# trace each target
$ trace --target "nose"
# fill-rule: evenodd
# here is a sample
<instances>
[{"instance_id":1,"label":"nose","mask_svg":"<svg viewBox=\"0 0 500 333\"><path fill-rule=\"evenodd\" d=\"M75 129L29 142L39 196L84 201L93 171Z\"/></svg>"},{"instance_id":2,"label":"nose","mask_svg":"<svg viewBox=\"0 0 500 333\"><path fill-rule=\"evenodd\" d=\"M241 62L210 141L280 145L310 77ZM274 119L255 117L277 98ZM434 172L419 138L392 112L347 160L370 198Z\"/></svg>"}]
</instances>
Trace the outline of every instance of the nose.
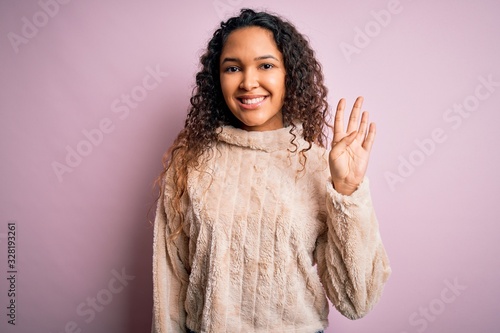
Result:
<instances>
[{"instance_id":1,"label":"nose","mask_svg":"<svg viewBox=\"0 0 500 333\"><path fill-rule=\"evenodd\" d=\"M258 87L259 85L258 74L255 70L251 69L248 69L243 72L242 79L240 83L239 88L247 91L251 91L253 89Z\"/></svg>"}]
</instances>

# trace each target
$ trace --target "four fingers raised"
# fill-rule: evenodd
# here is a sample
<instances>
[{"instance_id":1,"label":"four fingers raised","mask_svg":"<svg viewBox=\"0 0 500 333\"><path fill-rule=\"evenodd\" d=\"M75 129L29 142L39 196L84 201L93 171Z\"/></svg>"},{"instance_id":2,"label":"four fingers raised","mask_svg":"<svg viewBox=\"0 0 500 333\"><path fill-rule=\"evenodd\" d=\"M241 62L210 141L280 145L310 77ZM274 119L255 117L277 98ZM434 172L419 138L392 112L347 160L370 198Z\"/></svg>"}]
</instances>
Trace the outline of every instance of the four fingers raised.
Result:
<instances>
[{"instance_id":1,"label":"four fingers raised","mask_svg":"<svg viewBox=\"0 0 500 333\"><path fill-rule=\"evenodd\" d=\"M356 140L360 141L363 148L370 151L374 141L376 130L375 123L369 123L369 114L367 111L361 112L364 99L360 95L356 100L351 111L348 122L347 131L344 131L344 118L345 100L343 97L338 103L335 115L333 131L334 133L334 143L338 143L347 134L357 131Z\"/></svg>"}]
</instances>

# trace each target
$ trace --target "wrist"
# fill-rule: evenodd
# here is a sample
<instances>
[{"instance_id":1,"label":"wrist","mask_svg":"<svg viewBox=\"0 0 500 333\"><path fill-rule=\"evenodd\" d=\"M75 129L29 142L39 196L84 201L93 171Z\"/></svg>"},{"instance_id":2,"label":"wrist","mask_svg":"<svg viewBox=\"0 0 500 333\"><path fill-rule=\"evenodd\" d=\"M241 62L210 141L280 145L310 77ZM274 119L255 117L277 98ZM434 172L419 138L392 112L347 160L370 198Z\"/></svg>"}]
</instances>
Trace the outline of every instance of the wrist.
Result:
<instances>
[{"instance_id":1,"label":"wrist","mask_svg":"<svg viewBox=\"0 0 500 333\"><path fill-rule=\"evenodd\" d=\"M341 182L336 182L332 180L332 184L334 189L339 193L343 195L350 195L358 188L359 184L357 185L352 184L348 184Z\"/></svg>"}]
</instances>

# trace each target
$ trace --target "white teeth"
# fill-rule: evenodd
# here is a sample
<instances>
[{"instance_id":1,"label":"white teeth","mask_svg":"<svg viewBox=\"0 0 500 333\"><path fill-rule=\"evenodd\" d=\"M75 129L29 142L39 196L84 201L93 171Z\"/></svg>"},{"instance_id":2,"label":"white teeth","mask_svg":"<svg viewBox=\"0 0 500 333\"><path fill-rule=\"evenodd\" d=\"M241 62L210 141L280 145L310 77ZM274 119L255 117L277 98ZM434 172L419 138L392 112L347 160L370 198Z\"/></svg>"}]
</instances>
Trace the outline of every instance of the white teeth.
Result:
<instances>
[{"instance_id":1,"label":"white teeth","mask_svg":"<svg viewBox=\"0 0 500 333\"><path fill-rule=\"evenodd\" d=\"M260 98L246 99L241 99L242 103L245 104L255 104L260 102L264 100L265 97L258 97Z\"/></svg>"}]
</instances>

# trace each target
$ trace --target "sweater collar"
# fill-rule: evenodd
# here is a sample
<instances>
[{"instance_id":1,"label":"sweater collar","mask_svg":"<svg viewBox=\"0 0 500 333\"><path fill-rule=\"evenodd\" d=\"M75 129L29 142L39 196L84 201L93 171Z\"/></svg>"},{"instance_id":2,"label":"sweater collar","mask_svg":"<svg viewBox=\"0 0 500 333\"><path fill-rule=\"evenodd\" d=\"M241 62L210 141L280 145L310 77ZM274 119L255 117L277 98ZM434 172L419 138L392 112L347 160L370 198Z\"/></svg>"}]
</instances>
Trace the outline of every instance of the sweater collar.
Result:
<instances>
[{"instance_id":1,"label":"sweater collar","mask_svg":"<svg viewBox=\"0 0 500 333\"><path fill-rule=\"evenodd\" d=\"M293 146L291 142L294 137L290 132L292 126L290 126L274 130L266 131L248 131L230 126L230 125L221 127L218 136L218 140L232 145L270 152L281 150L285 150L289 148L293 149ZM297 136L297 138L301 138L302 127L301 124L297 124L294 132Z\"/></svg>"}]
</instances>

